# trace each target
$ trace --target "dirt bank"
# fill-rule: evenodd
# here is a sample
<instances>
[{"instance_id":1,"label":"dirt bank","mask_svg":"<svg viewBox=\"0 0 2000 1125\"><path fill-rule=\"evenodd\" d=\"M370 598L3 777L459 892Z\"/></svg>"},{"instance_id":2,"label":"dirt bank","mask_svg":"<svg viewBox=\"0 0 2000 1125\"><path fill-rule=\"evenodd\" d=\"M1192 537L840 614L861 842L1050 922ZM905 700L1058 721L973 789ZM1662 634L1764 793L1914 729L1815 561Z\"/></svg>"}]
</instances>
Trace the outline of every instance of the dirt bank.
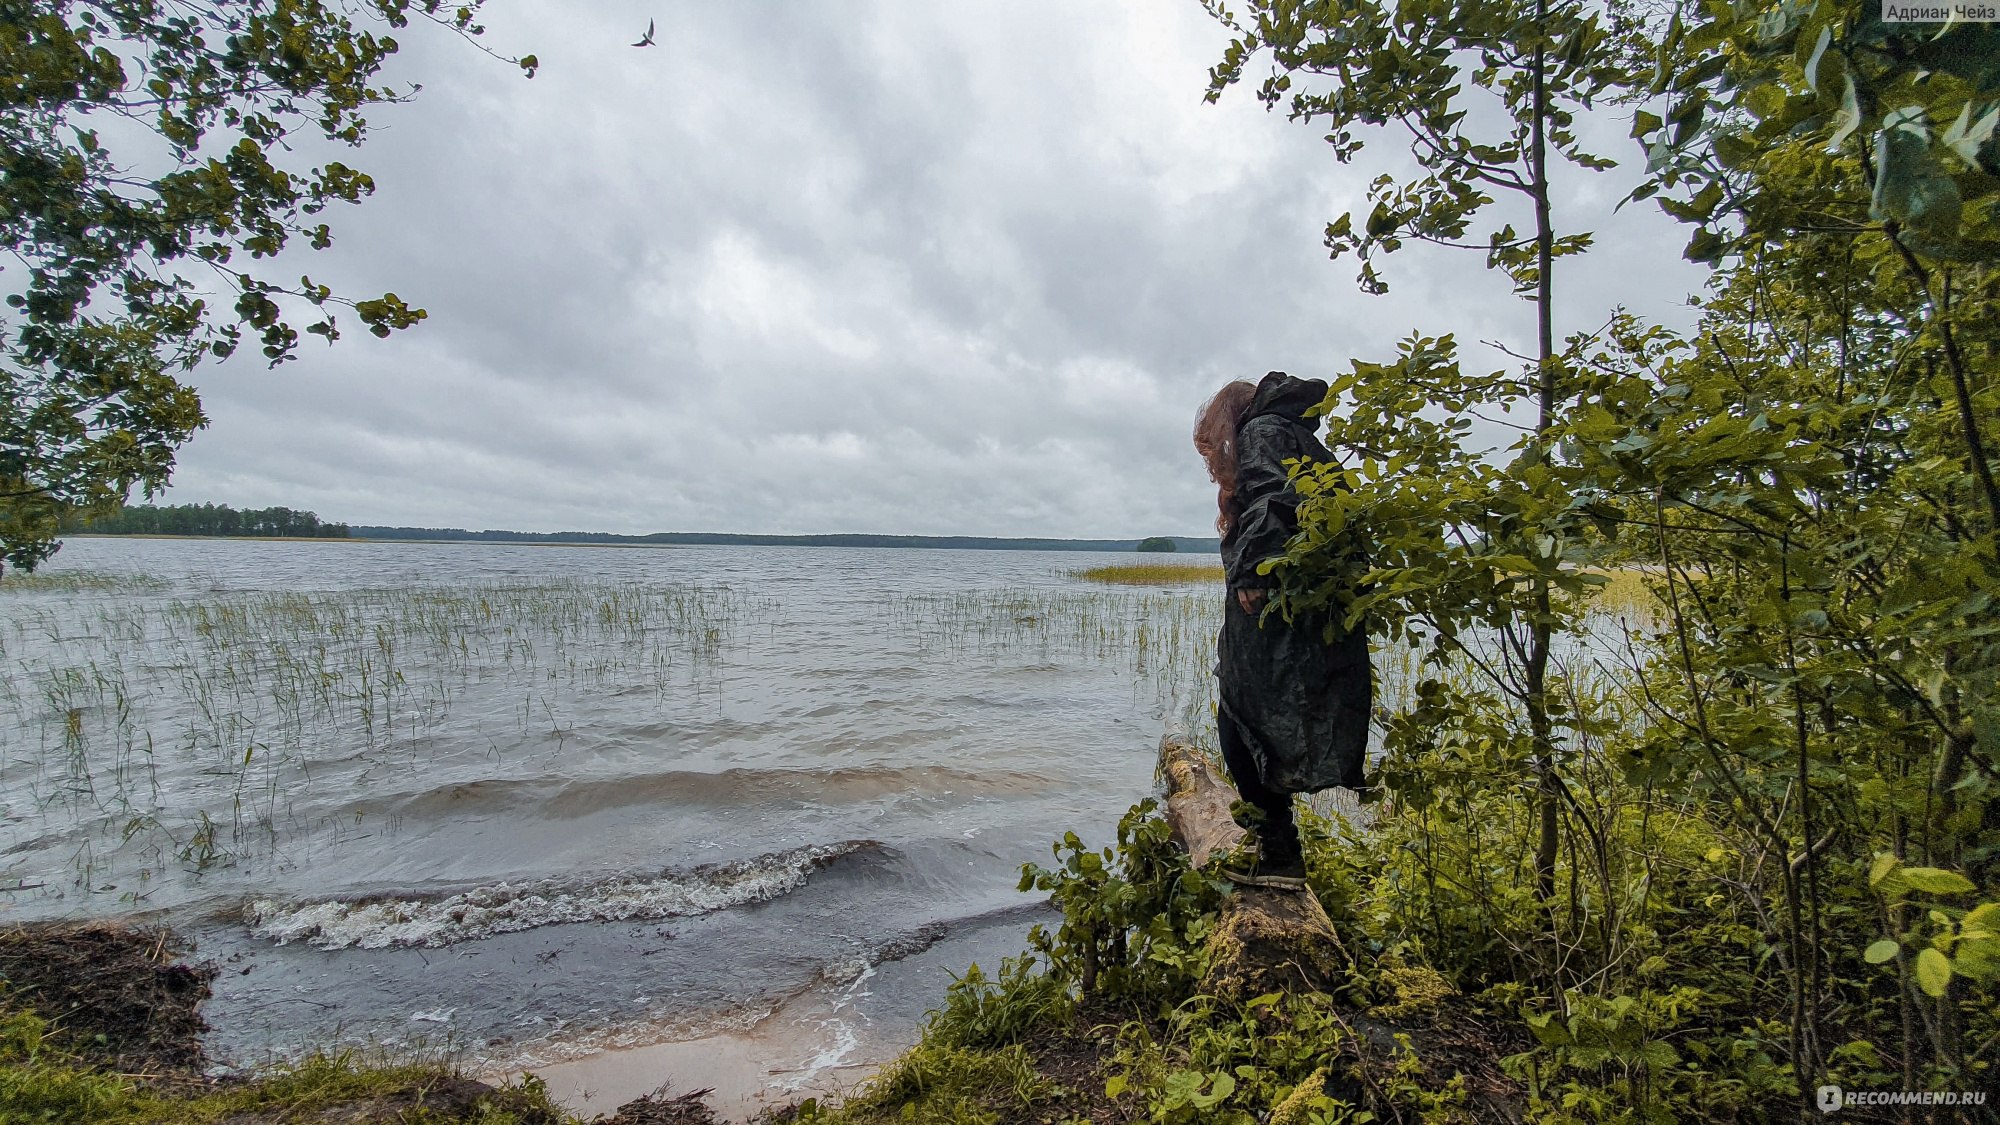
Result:
<instances>
[{"instance_id":1,"label":"dirt bank","mask_svg":"<svg viewBox=\"0 0 2000 1125\"><path fill-rule=\"evenodd\" d=\"M223 1076L203 1054L202 1038L208 1028L200 1013L218 969L211 964L187 962L184 944L167 928L88 923L20 926L0 931L0 1049L0 1117L57 1123L213 1121L221 1125L287 1125L298 1122L386 1125L509 1122L515 1125L566 1125L575 1121L534 1085L495 1087L436 1065L364 1065L347 1058L310 1060L291 1073L255 1078ZM671 1094L663 1088L595 1119L590 1125L717 1125L702 1090Z\"/></svg>"}]
</instances>

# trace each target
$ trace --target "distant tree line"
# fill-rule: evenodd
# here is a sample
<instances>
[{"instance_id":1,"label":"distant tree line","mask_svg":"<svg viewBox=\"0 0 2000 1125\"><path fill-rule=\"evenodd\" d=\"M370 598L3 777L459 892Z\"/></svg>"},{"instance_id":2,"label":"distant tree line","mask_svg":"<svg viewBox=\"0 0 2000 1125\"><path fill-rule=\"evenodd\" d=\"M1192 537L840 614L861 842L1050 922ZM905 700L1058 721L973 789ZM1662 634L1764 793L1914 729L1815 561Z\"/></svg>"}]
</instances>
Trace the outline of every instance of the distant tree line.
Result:
<instances>
[{"instance_id":1,"label":"distant tree line","mask_svg":"<svg viewBox=\"0 0 2000 1125\"><path fill-rule=\"evenodd\" d=\"M225 505L205 504L131 506L84 523L75 530L91 534L124 535L250 536L328 538L348 538L351 534L348 524L324 522L313 512L280 507L238 510Z\"/></svg>"},{"instance_id":2,"label":"distant tree line","mask_svg":"<svg viewBox=\"0 0 2000 1125\"><path fill-rule=\"evenodd\" d=\"M655 545L833 546L844 547L1101 551L1172 550L1215 553L1220 547L1216 538L1164 537L1142 541L1156 546L1144 547L1136 540L1086 540L836 533L813 535L772 535L741 533L668 532L639 535L575 531L540 533L492 529L477 531L455 528L428 528L355 525L351 532L357 538L447 541Z\"/></svg>"}]
</instances>

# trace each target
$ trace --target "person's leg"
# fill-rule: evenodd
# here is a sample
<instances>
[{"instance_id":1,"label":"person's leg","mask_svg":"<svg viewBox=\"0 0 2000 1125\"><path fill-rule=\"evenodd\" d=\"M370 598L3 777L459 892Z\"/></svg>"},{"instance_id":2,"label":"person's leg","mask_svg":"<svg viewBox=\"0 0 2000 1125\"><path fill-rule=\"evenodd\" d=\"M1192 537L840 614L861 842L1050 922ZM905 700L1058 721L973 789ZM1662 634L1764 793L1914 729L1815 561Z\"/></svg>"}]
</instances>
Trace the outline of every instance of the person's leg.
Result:
<instances>
[{"instance_id":1,"label":"person's leg","mask_svg":"<svg viewBox=\"0 0 2000 1125\"><path fill-rule=\"evenodd\" d=\"M1241 798L1259 811L1258 824L1254 825L1260 844L1260 858L1268 865L1287 866L1301 859L1301 847L1294 818L1291 794L1274 791L1264 785L1255 760L1235 723L1225 711L1218 714L1219 741L1224 763Z\"/></svg>"}]
</instances>

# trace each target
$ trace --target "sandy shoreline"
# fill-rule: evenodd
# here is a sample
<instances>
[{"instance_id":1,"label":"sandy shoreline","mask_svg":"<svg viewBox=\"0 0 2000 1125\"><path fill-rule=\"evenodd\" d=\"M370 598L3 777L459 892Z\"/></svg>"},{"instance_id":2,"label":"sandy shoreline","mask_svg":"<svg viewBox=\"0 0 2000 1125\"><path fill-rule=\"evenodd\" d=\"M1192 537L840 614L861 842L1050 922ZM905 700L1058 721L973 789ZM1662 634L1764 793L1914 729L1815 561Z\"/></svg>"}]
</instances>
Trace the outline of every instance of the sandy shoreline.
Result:
<instances>
[{"instance_id":1,"label":"sandy shoreline","mask_svg":"<svg viewBox=\"0 0 2000 1125\"><path fill-rule=\"evenodd\" d=\"M707 1101L724 1122L746 1123L762 1109L849 1092L917 1042L926 1013L943 1003L948 986L976 961L990 976L998 971L1001 960L1024 952L1028 926L1056 920L1052 906L1039 902L999 919L986 918L951 929L935 942L907 956L867 967L851 980L815 987L786 999L746 1026L637 1046L617 1047L546 1064L500 1069L482 1077L492 1080L530 1072L544 1079L554 1100L584 1117L605 1112L667 1084L677 1093L711 1089Z\"/></svg>"},{"instance_id":2,"label":"sandy shoreline","mask_svg":"<svg viewBox=\"0 0 2000 1125\"><path fill-rule=\"evenodd\" d=\"M586 1118L604 1113L666 1084L675 1095L708 1089L705 1100L725 1123L747 1123L762 1109L786 1106L808 1097L826 1098L854 1088L909 1045L898 1037L870 1034L854 1007L866 976L834 994L811 993L783 1004L747 1029L643 1046L607 1050L529 1070L543 1079L556 1102ZM498 1074L492 1078L518 1078L517 1072Z\"/></svg>"}]
</instances>

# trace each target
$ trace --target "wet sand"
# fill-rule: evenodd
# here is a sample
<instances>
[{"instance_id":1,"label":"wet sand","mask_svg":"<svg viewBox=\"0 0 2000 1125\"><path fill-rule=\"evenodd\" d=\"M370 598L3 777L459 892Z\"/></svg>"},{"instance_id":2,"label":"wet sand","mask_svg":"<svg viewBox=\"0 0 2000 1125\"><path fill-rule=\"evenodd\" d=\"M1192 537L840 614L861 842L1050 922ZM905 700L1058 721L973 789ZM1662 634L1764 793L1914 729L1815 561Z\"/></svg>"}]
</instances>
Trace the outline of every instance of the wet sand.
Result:
<instances>
[{"instance_id":1,"label":"wet sand","mask_svg":"<svg viewBox=\"0 0 2000 1125\"><path fill-rule=\"evenodd\" d=\"M842 1009L852 998L842 996L829 1003L824 997L809 997L780 1008L748 1030L641 1047L606 1051L537 1069L555 1100L583 1117L605 1114L667 1082L672 1094L708 1089L707 1102L725 1122L746 1122L766 1107L782 1106L806 1098L835 1096L861 1083L906 1046L883 1041L861 1043Z\"/></svg>"},{"instance_id":2,"label":"wet sand","mask_svg":"<svg viewBox=\"0 0 2000 1125\"><path fill-rule=\"evenodd\" d=\"M925 1013L943 1002L948 985L976 961L989 976L997 973L1002 959L1025 951L1028 926L1060 921L1050 906L1032 914L1012 914L1005 923L954 930L928 948L905 959L876 965L848 982L813 989L789 999L747 1027L699 1037L603 1051L530 1069L547 1083L552 1096L570 1110L585 1115L605 1113L666 1083L677 1093L712 1088L708 1101L725 1122L746 1123L762 1108L851 1092L917 1041Z\"/></svg>"}]
</instances>

